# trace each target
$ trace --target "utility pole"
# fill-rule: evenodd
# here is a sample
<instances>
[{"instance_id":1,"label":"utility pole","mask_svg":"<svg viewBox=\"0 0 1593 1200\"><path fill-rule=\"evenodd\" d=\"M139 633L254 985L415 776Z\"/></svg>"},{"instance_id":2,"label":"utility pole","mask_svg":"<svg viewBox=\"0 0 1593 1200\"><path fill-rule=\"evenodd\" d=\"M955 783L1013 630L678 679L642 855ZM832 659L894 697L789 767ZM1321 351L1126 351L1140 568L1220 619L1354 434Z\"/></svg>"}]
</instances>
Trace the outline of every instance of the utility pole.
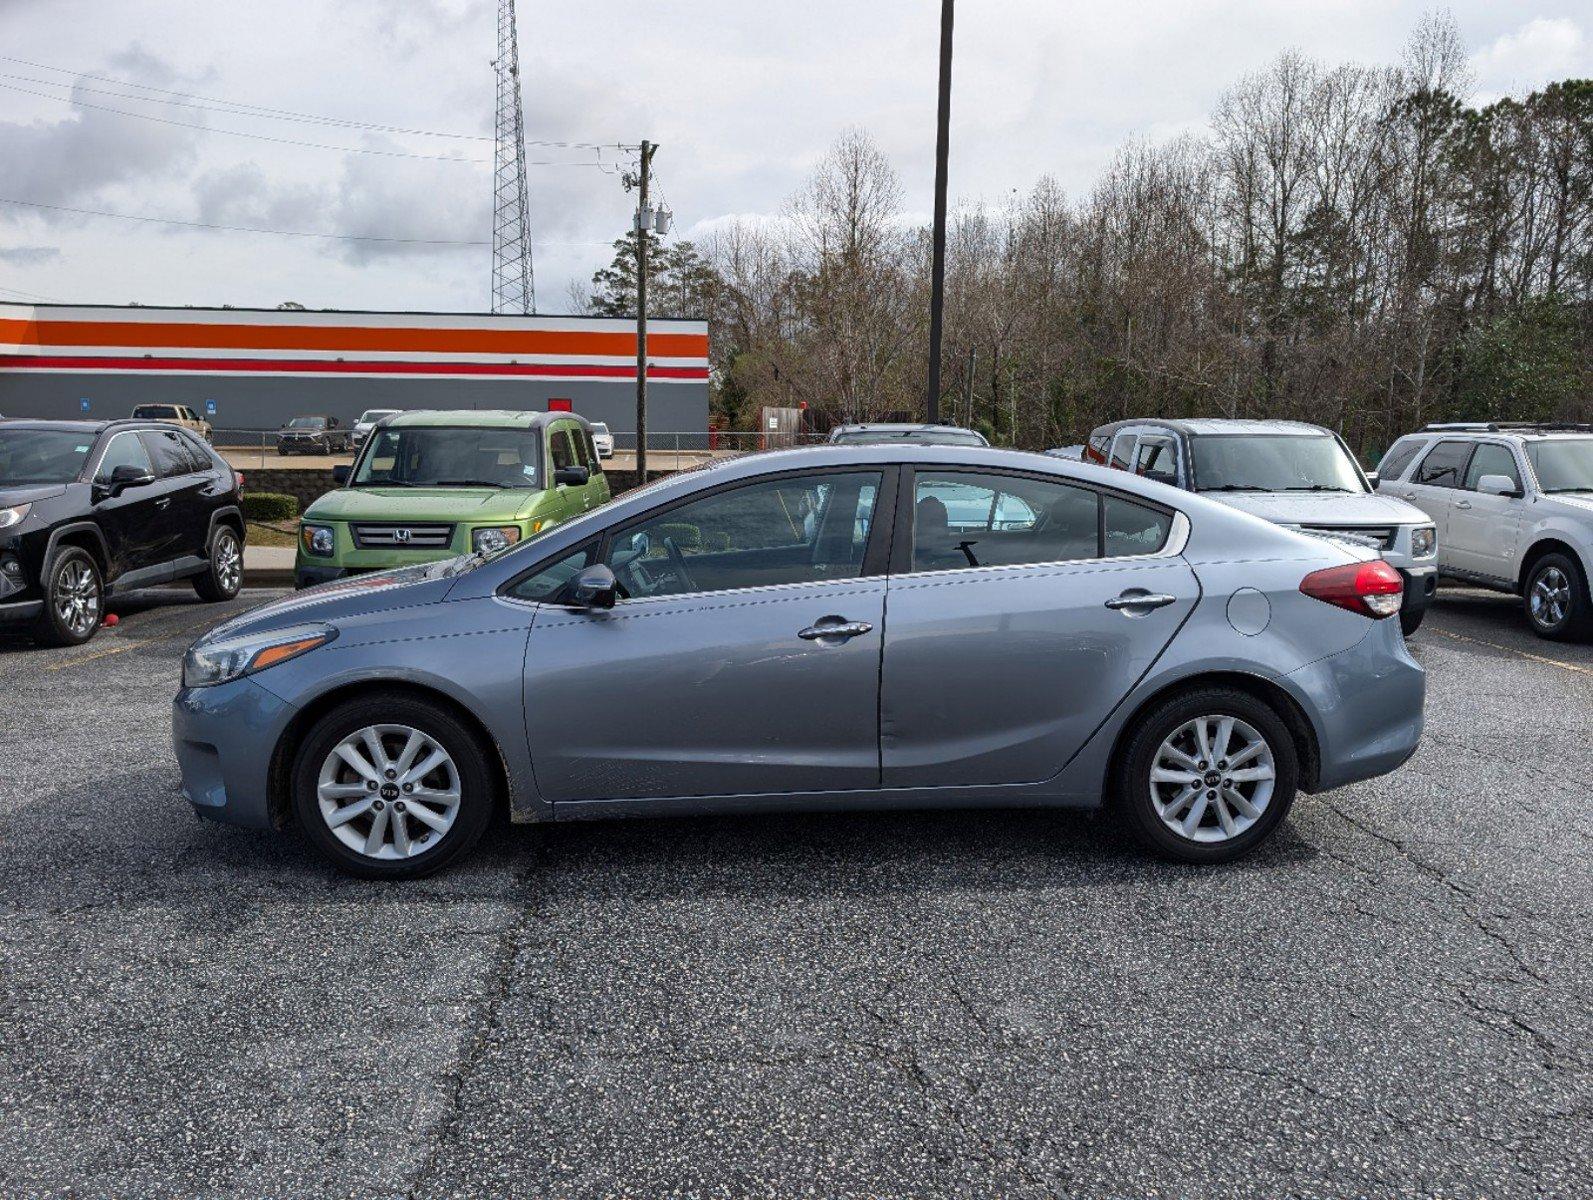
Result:
<instances>
[{"instance_id":1,"label":"utility pole","mask_svg":"<svg viewBox=\"0 0 1593 1200\"><path fill-rule=\"evenodd\" d=\"M636 458L639 485L647 483L647 312L648 236L654 218L649 205L650 162L658 146L644 139L640 147L640 164L636 185L640 191L635 226L637 241L637 379Z\"/></svg>"},{"instance_id":2,"label":"utility pole","mask_svg":"<svg viewBox=\"0 0 1593 1200\"><path fill-rule=\"evenodd\" d=\"M932 424L939 420L940 384L940 362L943 319L946 226L946 207L953 28L953 0L942 0L939 69L939 81L932 263L929 363L927 419Z\"/></svg>"},{"instance_id":3,"label":"utility pole","mask_svg":"<svg viewBox=\"0 0 1593 1200\"><path fill-rule=\"evenodd\" d=\"M971 346L969 350L965 381L965 403L968 416L968 427L972 427L974 423L974 379L977 361L977 348Z\"/></svg>"}]
</instances>

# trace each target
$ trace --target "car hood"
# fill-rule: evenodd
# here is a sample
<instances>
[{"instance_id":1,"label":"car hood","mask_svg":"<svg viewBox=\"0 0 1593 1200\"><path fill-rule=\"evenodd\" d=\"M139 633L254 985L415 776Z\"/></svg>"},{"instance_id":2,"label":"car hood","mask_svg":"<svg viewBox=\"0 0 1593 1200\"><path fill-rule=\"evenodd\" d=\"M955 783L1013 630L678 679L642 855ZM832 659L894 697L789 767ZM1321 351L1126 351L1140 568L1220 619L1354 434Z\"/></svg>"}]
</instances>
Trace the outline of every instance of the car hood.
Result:
<instances>
[{"instance_id":1,"label":"car hood","mask_svg":"<svg viewBox=\"0 0 1593 1200\"><path fill-rule=\"evenodd\" d=\"M336 623L338 619L393 609L432 604L443 600L455 582L454 565L460 560L454 559L404 568L363 574L309 588L255 607L210 629L197 640L199 644L244 633L254 633L311 622Z\"/></svg>"},{"instance_id":2,"label":"car hood","mask_svg":"<svg viewBox=\"0 0 1593 1200\"><path fill-rule=\"evenodd\" d=\"M526 489L497 489L451 488L421 489L364 487L339 489L317 499L304 514L306 519L352 520L460 521L512 519L540 493Z\"/></svg>"},{"instance_id":3,"label":"car hood","mask_svg":"<svg viewBox=\"0 0 1593 1200\"><path fill-rule=\"evenodd\" d=\"M1593 492L1579 492L1575 493L1556 493L1544 495L1541 499L1546 502L1567 507L1576 519L1586 519L1593 511ZM0 504L5 503L2 492L0 494Z\"/></svg>"},{"instance_id":4,"label":"car hood","mask_svg":"<svg viewBox=\"0 0 1593 1200\"><path fill-rule=\"evenodd\" d=\"M1203 492L1204 496L1276 523L1285 525L1378 526L1430 523L1430 518L1415 506L1397 498L1376 493L1300 492L1237 492L1229 493Z\"/></svg>"},{"instance_id":5,"label":"car hood","mask_svg":"<svg viewBox=\"0 0 1593 1200\"><path fill-rule=\"evenodd\" d=\"M41 484L7 485L0 482L0 507L9 507L24 503L29 503L52 499L65 493L69 485L63 484Z\"/></svg>"}]
</instances>

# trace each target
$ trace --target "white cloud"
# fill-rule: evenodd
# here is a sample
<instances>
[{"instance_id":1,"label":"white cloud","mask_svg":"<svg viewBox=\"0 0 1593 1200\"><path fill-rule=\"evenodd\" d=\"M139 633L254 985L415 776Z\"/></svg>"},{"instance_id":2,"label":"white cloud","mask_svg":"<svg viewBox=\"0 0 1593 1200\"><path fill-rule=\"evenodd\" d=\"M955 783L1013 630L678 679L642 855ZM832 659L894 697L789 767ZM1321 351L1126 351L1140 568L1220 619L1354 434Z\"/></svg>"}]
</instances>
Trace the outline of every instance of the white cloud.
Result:
<instances>
[{"instance_id":1,"label":"white cloud","mask_svg":"<svg viewBox=\"0 0 1593 1200\"><path fill-rule=\"evenodd\" d=\"M1589 47L1581 28L1570 18L1539 18L1529 21L1513 32L1501 35L1471 57L1471 64L1477 75L1481 90L1493 96L1537 88L1548 82L1587 72L1589 67Z\"/></svg>"}]
</instances>

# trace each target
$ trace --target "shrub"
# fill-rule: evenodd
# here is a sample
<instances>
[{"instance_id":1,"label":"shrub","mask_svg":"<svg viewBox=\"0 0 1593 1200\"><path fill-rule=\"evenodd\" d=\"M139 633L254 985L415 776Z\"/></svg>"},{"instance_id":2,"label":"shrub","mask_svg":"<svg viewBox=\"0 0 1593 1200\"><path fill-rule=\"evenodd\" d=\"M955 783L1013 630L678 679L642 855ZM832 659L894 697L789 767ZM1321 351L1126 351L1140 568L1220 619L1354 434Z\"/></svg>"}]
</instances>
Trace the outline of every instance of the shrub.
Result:
<instances>
[{"instance_id":1,"label":"shrub","mask_svg":"<svg viewBox=\"0 0 1593 1200\"><path fill-rule=\"evenodd\" d=\"M299 516L299 505L295 496L284 494L259 492L255 493L245 493L240 496L240 505L245 518L252 521L291 521Z\"/></svg>"}]
</instances>

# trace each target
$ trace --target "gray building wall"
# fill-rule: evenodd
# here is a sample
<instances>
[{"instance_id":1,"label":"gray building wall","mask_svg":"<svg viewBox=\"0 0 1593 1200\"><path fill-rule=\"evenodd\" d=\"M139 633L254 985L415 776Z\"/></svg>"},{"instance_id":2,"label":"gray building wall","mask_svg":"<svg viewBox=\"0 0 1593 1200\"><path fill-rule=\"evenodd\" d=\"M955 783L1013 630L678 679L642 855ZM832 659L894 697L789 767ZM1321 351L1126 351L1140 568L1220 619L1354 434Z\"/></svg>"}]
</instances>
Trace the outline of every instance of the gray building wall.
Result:
<instances>
[{"instance_id":1,"label":"gray building wall","mask_svg":"<svg viewBox=\"0 0 1593 1200\"><path fill-rule=\"evenodd\" d=\"M274 430L295 415L332 415L348 425L368 408L546 410L551 397L570 399L574 411L588 420L606 422L621 445L634 444L635 412L635 380L461 379L194 375L190 374L7 372L0 358L0 415L18 417L110 419L129 416L135 404L160 402L186 404L204 416L206 400L215 400L218 410L208 418L216 430ZM702 439L708 424L708 388L706 382L649 382L648 423L650 434L691 433Z\"/></svg>"}]
</instances>

